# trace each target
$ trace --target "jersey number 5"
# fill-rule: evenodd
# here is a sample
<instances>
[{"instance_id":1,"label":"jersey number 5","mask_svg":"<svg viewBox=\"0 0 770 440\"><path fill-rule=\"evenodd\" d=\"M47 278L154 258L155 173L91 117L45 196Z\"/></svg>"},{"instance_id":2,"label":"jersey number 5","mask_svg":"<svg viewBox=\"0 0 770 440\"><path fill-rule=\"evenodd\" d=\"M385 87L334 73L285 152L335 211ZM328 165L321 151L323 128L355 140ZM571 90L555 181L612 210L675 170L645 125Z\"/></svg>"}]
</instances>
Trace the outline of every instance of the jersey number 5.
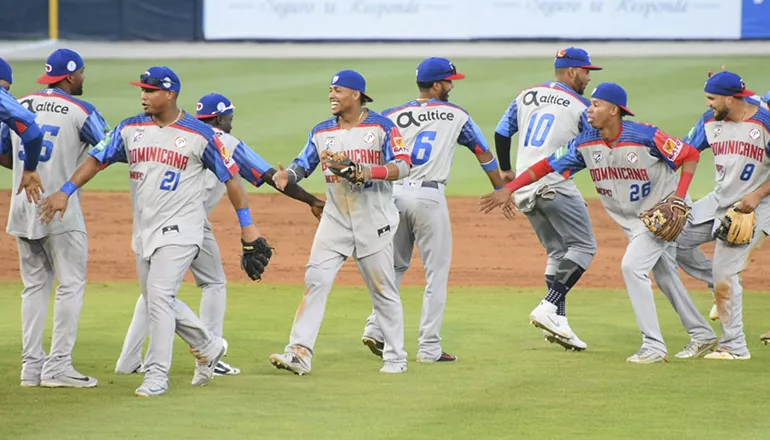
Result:
<instances>
[{"instance_id":1,"label":"jersey number 5","mask_svg":"<svg viewBox=\"0 0 770 440\"><path fill-rule=\"evenodd\" d=\"M437 131L423 131L416 136L412 153L411 160L413 165L423 165L429 161L432 151L432 143L436 140Z\"/></svg>"},{"instance_id":2,"label":"jersey number 5","mask_svg":"<svg viewBox=\"0 0 770 440\"><path fill-rule=\"evenodd\" d=\"M47 162L51 158L54 146L54 141L60 130L61 127L49 125L42 125L40 128L44 135L41 152L39 158L39 162ZM21 148L18 153L18 157L21 161L25 160L25 152Z\"/></svg>"},{"instance_id":3,"label":"jersey number 5","mask_svg":"<svg viewBox=\"0 0 770 440\"><path fill-rule=\"evenodd\" d=\"M174 191L176 190L180 180L181 174L180 172L171 171L167 171L164 175L164 177L160 185L160 190L170 191Z\"/></svg>"},{"instance_id":4,"label":"jersey number 5","mask_svg":"<svg viewBox=\"0 0 770 440\"><path fill-rule=\"evenodd\" d=\"M539 147L543 146L552 127L555 119L554 114L548 113L541 114L538 112L533 113L529 123L525 137L524 144L525 147L531 146L535 147Z\"/></svg>"}]
</instances>

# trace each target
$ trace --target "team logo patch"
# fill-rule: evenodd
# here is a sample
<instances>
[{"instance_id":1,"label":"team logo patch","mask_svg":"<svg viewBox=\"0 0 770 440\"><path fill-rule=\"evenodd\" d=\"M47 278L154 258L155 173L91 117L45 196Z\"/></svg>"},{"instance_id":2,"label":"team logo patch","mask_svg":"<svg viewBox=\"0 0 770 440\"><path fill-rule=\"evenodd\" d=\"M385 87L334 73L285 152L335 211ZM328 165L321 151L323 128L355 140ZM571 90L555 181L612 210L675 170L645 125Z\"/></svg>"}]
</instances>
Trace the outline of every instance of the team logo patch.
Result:
<instances>
[{"instance_id":1,"label":"team logo patch","mask_svg":"<svg viewBox=\"0 0 770 440\"><path fill-rule=\"evenodd\" d=\"M714 133L714 137L718 137L721 133L722 132L722 128L720 127L718 128L716 128Z\"/></svg>"},{"instance_id":2,"label":"team logo patch","mask_svg":"<svg viewBox=\"0 0 770 440\"><path fill-rule=\"evenodd\" d=\"M335 143L334 138L327 138L325 142L325 147L328 148L332 147L334 144Z\"/></svg>"},{"instance_id":3,"label":"team logo patch","mask_svg":"<svg viewBox=\"0 0 770 440\"><path fill-rule=\"evenodd\" d=\"M593 154L593 159L595 163L599 163L603 158L603 155L599 152L597 152Z\"/></svg>"},{"instance_id":4,"label":"team logo patch","mask_svg":"<svg viewBox=\"0 0 770 440\"><path fill-rule=\"evenodd\" d=\"M339 78L340 77L335 75L332 80L332 84L336 83L339 79Z\"/></svg>"},{"instance_id":5,"label":"team logo patch","mask_svg":"<svg viewBox=\"0 0 770 440\"><path fill-rule=\"evenodd\" d=\"M554 154L556 159L559 159L565 156L569 151L569 147L568 145L564 145L564 146L557 150Z\"/></svg>"},{"instance_id":6,"label":"team logo patch","mask_svg":"<svg viewBox=\"0 0 770 440\"><path fill-rule=\"evenodd\" d=\"M198 101L196 108L197 111L201 111L203 108L203 103L199 102Z\"/></svg>"},{"instance_id":7,"label":"team logo patch","mask_svg":"<svg viewBox=\"0 0 770 440\"><path fill-rule=\"evenodd\" d=\"M52 70L52 66L49 64L45 64L45 69L47 73L50 73Z\"/></svg>"},{"instance_id":8,"label":"team logo patch","mask_svg":"<svg viewBox=\"0 0 770 440\"><path fill-rule=\"evenodd\" d=\"M668 158L672 160L676 158L680 152L683 146L681 141L670 138L668 138L664 143L661 148L664 153L668 156Z\"/></svg>"},{"instance_id":9,"label":"team logo patch","mask_svg":"<svg viewBox=\"0 0 770 440\"><path fill-rule=\"evenodd\" d=\"M74 60L70 60L67 64L67 69L69 72L73 72L76 70L77 66L76 62Z\"/></svg>"},{"instance_id":10,"label":"team logo patch","mask_svg":"<svg viewBox=\"0 0 770 440\"><path fill-rule=\"evenodd\" d=\"M183 136L179 136L175 138L174 143L175 146L180 149L183 149L187 144L186 138L183 137Z\"/></svg>"},{"instance_id":11,"label":"team logo patch","mask_svg":"<svg viewBox=\"0 0 770 440\"><path fill-rule=\"evenodd\" d=\"M627 158L628 162L629 162L633 164L637 162L638 162L638 157L636 153L630 152L632 153L628 153Z\"/></svg>"},{"instance_id":12,"label":"team logo patch","mask_svg":"<svg viewBox=\"0 0 770 440\"><path fill-rule=\"evenodd\" d=\"M754 140L755 140L759 139L760 135L760 132L756 127L749 132L749 137Z\"/></svg>"},{"instance_id":13,"label":"team logo patch","mask_svg":"<svg viewBox=\"0 0 770 440\"><path fill-rule=\"evenodd\" d=\"M134 133L133 138L133 142L135 143L142 139L143 138L144 130L138 130Z\"/></svg>"},{"instance_id":14,"label":"team logo patch","mask_svg":"<svg viewBox=\"0 0 770 440\"><path fill-rule=\"evenodd\" d=\"M370 132L368 132L364 137L364 141L369 144L372 144L375 140L376 138L374 133Z\"/></svg>"},{"instance_id":15,"label":"team logo patch","mask_svg":"<svg viewBox=\"0 0 770 440\"><path fill-rule=\"evenodd\" d=\"M401 148L405 148L405 144L403 138L399 136L393 138L393 142L396 147Z\"/></svg>"}]
</instances>

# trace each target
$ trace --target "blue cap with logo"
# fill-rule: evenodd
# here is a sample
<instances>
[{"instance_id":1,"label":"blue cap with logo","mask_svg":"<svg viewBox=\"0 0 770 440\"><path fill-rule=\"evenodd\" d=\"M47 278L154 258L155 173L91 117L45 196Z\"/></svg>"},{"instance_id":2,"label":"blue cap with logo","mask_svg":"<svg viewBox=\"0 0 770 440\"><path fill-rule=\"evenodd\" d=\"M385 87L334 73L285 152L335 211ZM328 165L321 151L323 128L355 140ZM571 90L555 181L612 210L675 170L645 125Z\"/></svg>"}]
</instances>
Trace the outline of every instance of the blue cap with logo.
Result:
<instances>
[{"instance_id":1,"label":"blue cap with logo","mask_svg":"<svg viewBox=\"0 0 770 440\"><path fill-rule=\"evenodd\" d=\"M38 78L37 82L41 84L54 84L66 78L84 67L84 62L81 56L76 52L72 50L63 48L55 51L48 57L45 66L46 73Z\"/></svg>"},{"instance_id":2,"label":"blue cap with logo","mask_svg":"<svg viewBox=\"0 0 770 440\"><path fill-rule=\"evenodd\" d=\"M746 87L740 76L734 73L727 71L722 71L711 76L705 84L704 91L711 94L723 96L744 97L750 97L756 95L753 91L746 89Z\"/></svg>"},{"instance_id":3,"label":"blue cap with logo","mask_svg":"<svg viewBox=\"0 0 770 440\"><path fill-rule=\"evenodd\" d=\"M13 83L13 76L12 69L9 63L0 57L0 80L3 80L11 84Z\"/></svg>"},{"instance_id":4,"label":"blue cap with logo","mask_svg":"<svg viewBox=\"0 0 770 440\"><path fill-rule=\"evenodd\" d=\"M456 68L450 60L438 57L432 57L425 60L418 66L416 74L417 78L417 82L428 82L445 81L460 80L465 78L465 74L458 73Z\"/></svg>"},{"instance_id":5,"label":"blue cap with logo","mask_svg":"<svg viewBox=\"0 0 770 440\"><path fill-rule=\"evenodd\" d=\"M223 95L215 93L211 93L202 97L197 104L196 118L201 119L206 119L224 115L232 114L235 107L229 99Z\"/></svg>"},{"instance_id":6,"label":"blue cap with logo","mask_svg":"<svg viewBox=\"0 0 770 440\"><path fill-rule=\"evenodd\" d=\"M602 83L595 88L591 95L592 98L600 99L611 103L618 106L622 111L624 115L634 116L634 113L627 107L628 101L627 92L622 87L615 83Z\"/></svg>"},{"instance_id":7,"label":"blue cap with logo","mask_svg":"<svg viewBox=\"0 0 770 440\"><path fill-rule=\"evenodd\" d=\"M603 68L593 65L589 56L588 52L583 49L574 47L570 47L559 51L558 51L555 58L554 67L557 68L563 68L576 67L591 70L601 70Z\"/></svg>"},{"instance_id":8,"label":"blue cap with logo","mask_svg":"<svg viewBox=\"0 0 770 440\"><path fill-rule=\"evenodd\" d=\"M147 71L140 75L140 80L137 82L130 82L130 84L146 89L157 90L172 91L179 94L181 87L181 82L177 74L170 68L166 66L154 66L147 70Z\"/></svg>"},{"instance_id":9,"label":"blue cap with logo","mask_svg":"<svg viewBox=\"0 0 770 440\"><path fill-rule=\"evenodd\" d=\"M366 93L366 82L363 76L359 73L353 70L344 70L335 74L330 83L330 85L344 87L352 90L359 91L366 101L367 102L374 102Z\"/></svg>"}]
</instances>

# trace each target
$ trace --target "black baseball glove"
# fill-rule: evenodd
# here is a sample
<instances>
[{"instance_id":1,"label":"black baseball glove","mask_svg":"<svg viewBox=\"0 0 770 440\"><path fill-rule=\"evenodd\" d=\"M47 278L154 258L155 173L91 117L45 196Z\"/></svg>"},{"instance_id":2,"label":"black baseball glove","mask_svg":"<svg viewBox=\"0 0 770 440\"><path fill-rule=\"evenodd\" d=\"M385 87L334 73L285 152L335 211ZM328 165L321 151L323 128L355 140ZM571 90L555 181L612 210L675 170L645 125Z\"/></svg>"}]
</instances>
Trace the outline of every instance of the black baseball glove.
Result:
<instances>
[{"instance_id":1,"label":"black baseball glove","mask_svg":"<svg viewBox=\"0 0 770 440\"><path fill-rule=\"evenodd\" d=\"M269 263L272 256L272 249L269 245L264 237L261 237L256 240L251 242L246 242L241 239L242 245L242 256L241 267L246 272L250 279L260 281L261 277Z\"/></svg>"}]
</instances>

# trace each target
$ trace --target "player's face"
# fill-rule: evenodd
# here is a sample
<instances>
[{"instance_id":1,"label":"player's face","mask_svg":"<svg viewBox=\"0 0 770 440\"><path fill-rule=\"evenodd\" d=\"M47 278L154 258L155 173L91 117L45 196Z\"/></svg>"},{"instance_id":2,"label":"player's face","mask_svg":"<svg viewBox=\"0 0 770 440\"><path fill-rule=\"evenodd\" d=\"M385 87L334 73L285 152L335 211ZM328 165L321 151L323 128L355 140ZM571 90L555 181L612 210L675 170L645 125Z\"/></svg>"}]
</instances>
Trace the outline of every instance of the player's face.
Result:
<instances>
[{"instance_id":1,"label":"player's face","mask_svg":"<svg viewBox=\"0 0 770 440\"><path fill-rule=\"evenodd\" d=\"M224 132L229 134L232 129L232 124L234 116L232 113L227 115L221 115L216 118L217 120L214 124Z\"/></svg>"},{"instance_id":2,"label":"player's face","mask_svg":"<svg viewBox=\"0 0 770 440\"><path fill-rule=\"evenodd\" d=\"M714 119L718 121L722 121L728 116L729 110L729 103L730 97L714 95L710 94L706 94L707 107L708 107L714 110Z\"/></svg>"},{"instance_id":3,"label":"player's face","mask_svg":"<svg viewBox=\"0 0 770 440\"><path fill-rule=\"evenodd\" d=\"M3 80L0 80L0 87L3 87L6 91L10 90L10 85L7 81Z\"/></svg>"},{"instance_id":4,"label":"player's face","mask_svg":"<svg viewBox=\"0 0 770 440\"><path fill-rule=\"evenodd\" d=\"M68 81L72 82L72 95L78 96L83 94L83 84L85 80L85 74L84 72L85 68L81 68L81 69L69 76Z\"/></svg>"},{"instance_id":5,"label":"player's face","mask_svg":"<svg viewBox=\"0 0 770 440\"><path fill-rule=\"evenodd\" d=\"M152 116L157 115L164 111L167 107L169 105L171 92L151 89L146 89L142 88L141 102L145 114Z\"/></svg>"},{"instance_id":6,"label":"player's face","mask_svg":"<svg viewBox=\"0 0 770 440\"><path fill-rule=\"evenodd\" d=\"M434 83L434 87L438 87L439 96L439 100L445 101L449 101L449 95L454 86L452 81L439 81Z\"/></svg>"},{"instance_id":7,"label":"player's face","mask_svg":"<svg viewBox=\"0 0 770 440\"><path fill-rule=\"evenodd\" d=\"M588 109L588 121L595 129L600 129L607 125L607 122L617 113L612 110L617 108L616 106L606 101L593 98L595 99L591 99L591 105Z\"/></svg>"},{"instance_id":8,"label":"player's face","mask_svg":"<svg viewBox=\"0 0 770 440\"><path fill-rule=\"evenodd\" d=\"M336 116L342 114L353 106L360 95L359 93L349 88L337 86L331 86L330 89L329 98L332 114Z\"/></svg>"},{"instance_id":9,"label":"player's face","mask_svg":"<svg viewBox=\"0 0 770 440\"><path fill-rule=\"evenodd\" d=\"M590 75L590 70L582 68L574 68L574 90L582 96L588 84L591 80Z\"/></svg>"}]
</instances>

